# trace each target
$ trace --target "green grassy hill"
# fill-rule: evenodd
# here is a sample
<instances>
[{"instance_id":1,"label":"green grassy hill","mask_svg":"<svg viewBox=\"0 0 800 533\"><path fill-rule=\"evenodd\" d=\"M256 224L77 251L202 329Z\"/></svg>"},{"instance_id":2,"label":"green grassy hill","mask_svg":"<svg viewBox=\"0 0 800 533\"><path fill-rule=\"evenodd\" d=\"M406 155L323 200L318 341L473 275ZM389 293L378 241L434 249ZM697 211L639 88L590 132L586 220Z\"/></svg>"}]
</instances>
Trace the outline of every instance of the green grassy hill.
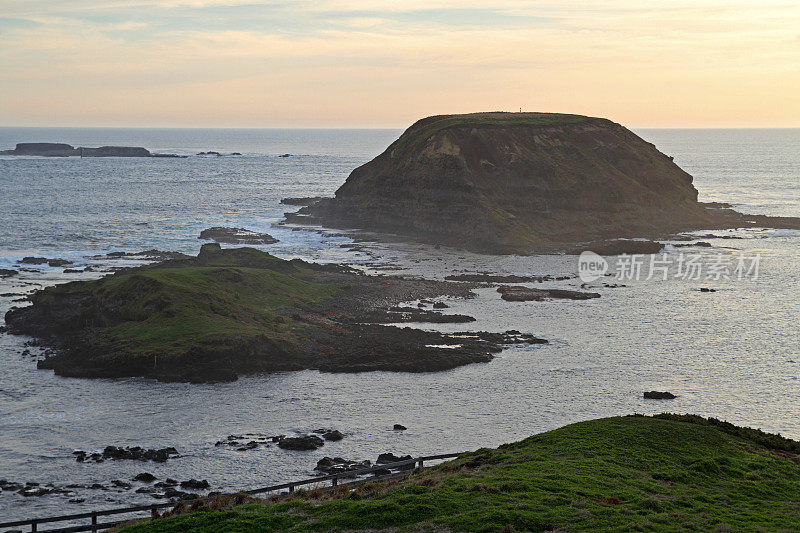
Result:
<instances>
[{"instance_id":1,"label":"green grassy hill","mask_svg":"<svg viewBox=\"0 0 800 533\"><path fill-rule=\"evenodd\" d=\"M421 471L400 482L365 484L353 490L303 492L272 502L252 501L230 508L226 499L196 503L194 512L128 527L125 533L217 532L369 530L432 531L631 531L761 531L800 530L800 466L796 455L800 442L693 416L664 415L654 418L638 416L602 419L574 424L494 449L481 449L444 464Z\"/></svg>"}]
</instances>

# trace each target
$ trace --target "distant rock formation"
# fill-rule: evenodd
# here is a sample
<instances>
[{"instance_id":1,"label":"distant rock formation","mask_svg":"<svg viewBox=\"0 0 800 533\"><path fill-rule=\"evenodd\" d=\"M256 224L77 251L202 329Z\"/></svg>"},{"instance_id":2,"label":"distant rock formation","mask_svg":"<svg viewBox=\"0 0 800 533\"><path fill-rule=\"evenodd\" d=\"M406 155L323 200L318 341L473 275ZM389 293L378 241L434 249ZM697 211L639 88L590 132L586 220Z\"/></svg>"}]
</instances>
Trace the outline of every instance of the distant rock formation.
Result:
<instances>
[{"instance_id":1,"label":"distant rock formation","mask_svg":"<svg viewBox=\"0 0 800 533\"><path fill-rule=\"evenodd\" d=\"M0 151L0 155L31 156L62 157L76 156L81 157L185 157L173 154L152 153L147 149L140 147L114 146L103 146L95 148L83 147L74 147L68 144L60 143L18 143L13 150Z\"/></svg>"},{"instance_id":2,"label":"distant rock formation","mask_svg":"<svg viewBox=\"0 0 800 533\"><path fill-rule=\"evenodd\" d=\"M198 239L213 240L218 243L237 244L249 244L253 245L266 244L272 244L279 241L267 233L262 233L242 228L218 227L214 227L203 230Z\"/></svg>"},{"instance_id":3,"label":"distant rock formation","mask_svg":"<svg viewBox=\"0 0 800 533\"><path fill-rule=\"evenodd\" d=\"M624 127L609 120L576 115L541 113L495 113L434 116L418 121L376 158L354 170L332 199L323 199L287 216L288 222L360 229L490 253L522 253L572 248L577 243L624 237L651 237L689 229L748 226L749 218L728 209L708 209L700 202L691 176L676 165L671 158ZM772 223L797 225L797 221L768 220Z\"/></svg>"}]
</instances>

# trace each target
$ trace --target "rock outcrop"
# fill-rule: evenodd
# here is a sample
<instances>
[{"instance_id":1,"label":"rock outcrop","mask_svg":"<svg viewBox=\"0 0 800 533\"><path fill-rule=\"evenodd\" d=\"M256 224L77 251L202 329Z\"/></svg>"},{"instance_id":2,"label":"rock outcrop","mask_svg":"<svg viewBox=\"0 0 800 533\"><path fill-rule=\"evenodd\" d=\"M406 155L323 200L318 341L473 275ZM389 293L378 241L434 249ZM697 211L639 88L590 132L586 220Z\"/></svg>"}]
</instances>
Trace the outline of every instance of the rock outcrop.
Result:
<instances>
[{"instance_id":1,"label":"rock outcrop","mask_svg":"<svg viewBox=\"0 0 800 533\"><path fill-rule=\"evenodd\" d=\"M606 119L564 114L495 112L427 117L415 123L379 156L354 170L332 199L322 199L286 217L288 222L360 229L490 253L522 253L571 249L578 243L624 237L659 237L667 233L695 229L751 226L758 223L780 228L800 226L800 219L784 220L766 216L765 220L698 203L693 178L653 145L622 126Z\"/></svg>"},{"instance_id":2,"label":"rock outcrop","mask_svg":"<svg viewBox=\"0 0 800 533\"><path fill-rule=\"evenodd\" d=\"M11 309L5 316L9 332L37 336L56 353L37 363L38 368L54 370L59 375L77 377L110 377L145 376L167 381L207 382L236 380L239 373L315 369L334 372L352 372L380 370L422 372L448 369L469 363L487 362L507 344L539 344L545 341L531 335L486 333L450 334L376 324L397 320L396 313L386 310L387 302L440 296L467 296L470 288L464 284L422 280L388 279L361 275L337 265L318 265L297 260L286 261L252 248L222 249L219 244L204 244L198 257L181 256L153 265L122 270L101 279L65 283L30 294L31 306ZM331 431L325 439L340 436Z\"/></svg>"},{"instance_id":3,"label":"rock outcrop","mask_svg":"<svg viewBox=\"0 0 800 533\"><path fill-rule=\"evenodd\" d=\"M697 201L697 191L692 184L692 177L656 148L619 124L605 119L573 115L534 113L480 113L464 115L434 116L416 122L380 156L354 170L332 199L324 199L301 210L291 221L303 220L303 216L330 224L403 234L420 240L491 252L526 252L560 243L652 234L701 225L709 219L706 209Z\"/></svg>"}]
</instances>

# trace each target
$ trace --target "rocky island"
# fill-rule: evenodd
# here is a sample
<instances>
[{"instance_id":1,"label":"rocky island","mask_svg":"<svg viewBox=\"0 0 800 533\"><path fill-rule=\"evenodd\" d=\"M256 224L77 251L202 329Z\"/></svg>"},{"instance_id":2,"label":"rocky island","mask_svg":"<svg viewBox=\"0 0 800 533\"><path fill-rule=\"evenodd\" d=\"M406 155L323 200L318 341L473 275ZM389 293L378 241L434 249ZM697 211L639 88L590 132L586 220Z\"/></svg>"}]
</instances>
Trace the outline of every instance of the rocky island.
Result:
<instances>
[{"instance_id":1,"label":"rocky island","mask_svg":"<svg viewBox=\"0 0 800 533\"><path fill-rule=\"evenodd\" d=\"M691 176L664 154L626 128L607 119L565 114L493 112L429 117L416 122L379 156L354 170L332 199L321 199L286 217L288 222L360 229L489 253L527 253L571 249L578 243L616 238L657 237L685 230L757 226L800 228L800 219L748 216L726 208L701 204Z\"/></svg>"},{"instance_id":2,"label":"rocky island","mask_svg":"<svg viewBox=\"0 0 800 533\"><path fill-rule=\"evenodd\" d=\"M14 149L1 151L0 155L59 157L113 157L185 157L172 154L151 153L148 149L140 147L114 146L103 146L94 148L84 147L74 147L68 144L60 143L17 143Z\"/></svg>"},{"instance_id":3,"label":"rocky island","mask_svg":"<svg viewBox=\"0 0 800 533\"><path fill-rule=\"evenodd\" d=\"M57 354L39 362L39 368L51 368L59 375L81 377L145 376L167 381L228 381L245 372L315 369L334 372L381 370L418 372L442 370L474 362L488 362L505 344L535 344L547 341L518 332L445 334L384 324L406 322L464 322L464 316L394 307L398 302L444 295L466 297L470 295L470 284L366 276L336 265L323 266L298 260L285 261L253 248L223 249L216 243L203 245L197 257L180 256L148 266L125 269L98 280L73 282L46 288L30 295L31 306L9 310L5 317L9 332L35 336L54 348Z\"/></svg>"}]
</instances>

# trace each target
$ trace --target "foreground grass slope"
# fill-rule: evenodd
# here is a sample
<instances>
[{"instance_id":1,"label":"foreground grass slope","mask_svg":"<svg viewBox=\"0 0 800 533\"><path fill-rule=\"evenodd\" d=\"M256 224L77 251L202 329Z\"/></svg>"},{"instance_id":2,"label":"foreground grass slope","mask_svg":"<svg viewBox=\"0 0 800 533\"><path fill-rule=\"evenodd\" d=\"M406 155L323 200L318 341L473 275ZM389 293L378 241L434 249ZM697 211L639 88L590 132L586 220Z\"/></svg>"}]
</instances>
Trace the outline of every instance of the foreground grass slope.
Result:
<instances>
[{"instance_id":1,"label":"foreground grass slope","mask_svg":"<svg viewBox=\"0 0 800 533\"><path fill-rule=\"evenodd\" d=\"M771 531L800 529L800 467L794 454L800 443L695 417L668 415L654 418L640 416L602 419L575 424L494 449L481 449L444 464L417 473L402 482L366 484L352 491L343 490L315 495L300 493L277 502L249 503L220 511L202 507L191 513L140 524L123 530L129 533L161 533L187 531L218 532L247 532L273 530L313 531L381 529L455 531L634 530Z\"/></svg>"}]
</instances>

